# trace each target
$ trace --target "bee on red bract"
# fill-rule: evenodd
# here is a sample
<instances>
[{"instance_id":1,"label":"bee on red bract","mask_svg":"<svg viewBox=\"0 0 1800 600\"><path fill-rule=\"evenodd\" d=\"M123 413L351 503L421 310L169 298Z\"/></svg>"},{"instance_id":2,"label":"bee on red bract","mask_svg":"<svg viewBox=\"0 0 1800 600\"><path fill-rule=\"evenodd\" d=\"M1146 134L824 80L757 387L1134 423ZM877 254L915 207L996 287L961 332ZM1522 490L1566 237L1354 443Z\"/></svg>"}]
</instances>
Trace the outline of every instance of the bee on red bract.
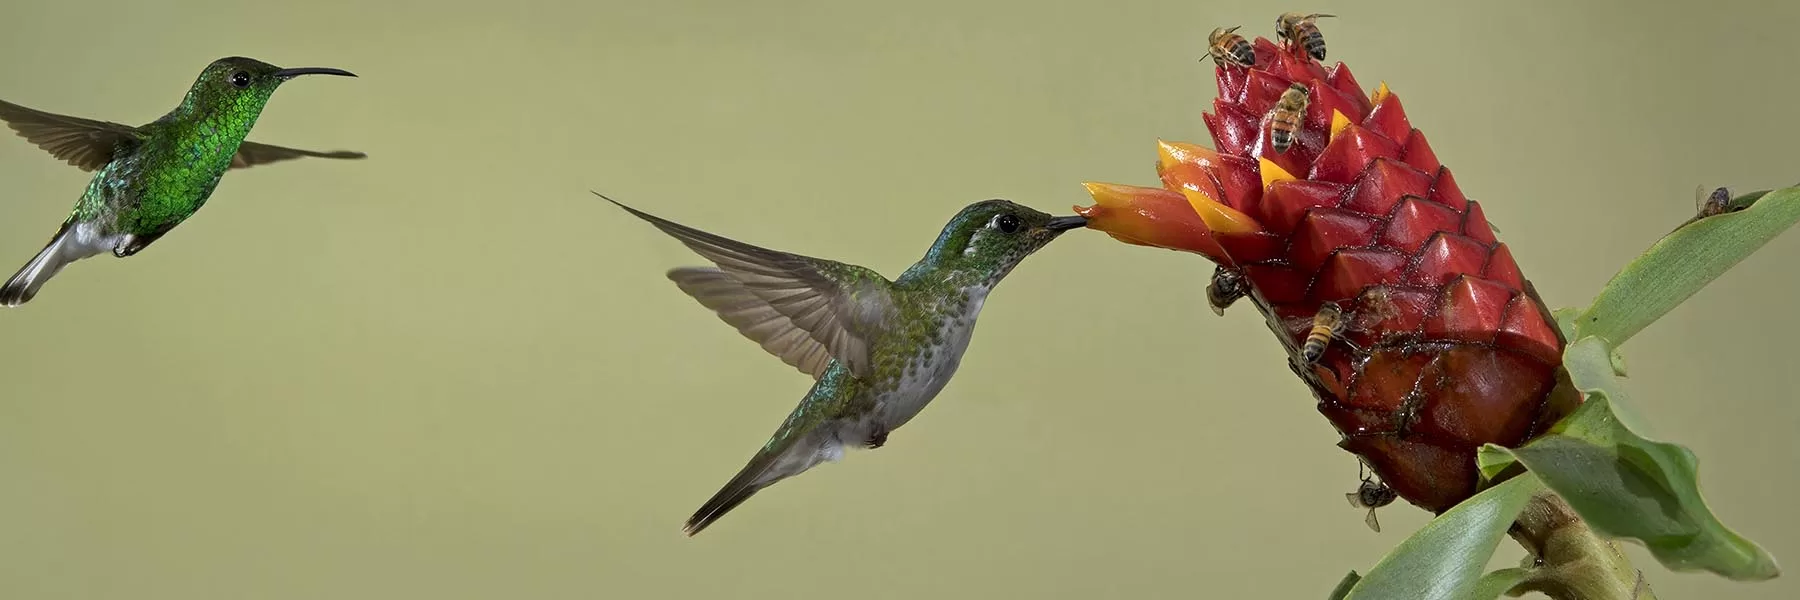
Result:
<instances>
[{"instance_id":1,"label":"bee on red bract","mask_svg":"<svg viewBox=\"0 0 1800 600\"><path fill-rule=\"evenodd\" d=\"M1276 35L1289 49L1298 44L1312 59L1323 61L1326 57L1326 47L1322 35L1315 22L1316 18L1335 17L1329 14L1289 12L1278 16L1276 23Z\"/></svg>"},{"instance_id":2,"label":"bee on red bract","mask_svg":"<svg viewBox=\"0 0 1800 600\"><path fill-rule=\"evenodd\" d=\"M1342 435L1337 445L1361 458L1383 486L1414 505L1439 513L1475 493L1479 482L1474 453L1485 443L1515 447L1535 437L1581 402L1578 394L1556 392L1564 340L1547 309L1476 201L1467 197L1386 82L1368 92L1342 63L1321 65L1322 36L1308 50L1309 33L1283 33L1282 44L1260 37L1250 40L1256 64L1245 69L1226 64L1215 70L1219 91L1204 119L1212 146L1158 139L1157 187L1086 183L1096 206L1078 209L1092 227L1126 243L1199 253L1242 282L1245 295L1280 337L1291 367L1315 394L1318 409ZM1323 306L1338 322L1330 336L1313 336ZM1297 25L1326 15L1295 14L1281 20L1289 31L1317 31ZM1226 286L1209 286L1208 305L1219 312ZM1307 338L1326 342L1307 352Z\"/></svg>"},{"instance_id":3,"label":"bee on red bract","mask_svg":"<svg viewBox=\"0 0 1800 600\"><path fill-rule=\"evenodd\" d=\"M1234 33L1240 27L1235 26L1228 28L1216 28L1208 37L1208 52L1218 66L1223 67L1228 64L1247 68L1255 65L1255 57L1252 45L1241 35Z\"/></svg>"}]
</instances>

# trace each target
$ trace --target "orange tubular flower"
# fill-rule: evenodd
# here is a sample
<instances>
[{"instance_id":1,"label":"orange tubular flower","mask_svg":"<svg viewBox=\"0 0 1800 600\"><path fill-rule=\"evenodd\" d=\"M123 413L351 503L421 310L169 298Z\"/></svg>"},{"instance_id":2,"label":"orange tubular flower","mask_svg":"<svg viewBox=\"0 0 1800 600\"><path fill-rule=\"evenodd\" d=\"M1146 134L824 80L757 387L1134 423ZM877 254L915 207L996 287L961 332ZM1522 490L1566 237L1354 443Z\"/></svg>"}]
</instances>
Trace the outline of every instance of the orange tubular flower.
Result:
<instances>
[{"instance_id":1,"label":"orange tubular flower","mask_svg":"<svg viewBox=\"0 0 1800 600\"><path fill-rule=\"evenodd\" d=\"M1329 70L1297 48L1289 50L1257 37L1252 68L1228 64L1215 69L1220 96L1205 119L1216 150L1180 142L1159 142L1157 170L1164 189L1085 183L1097 205L1078 209L1094 227L1128 243L1194 252L1244 276L1255 304L1290 351L1290 365L1316 393L1319 410L1344 434L1339 446L1361 457L1402 499L1440 513L1477 491L1475 452L1484 442L1517 447L1570 411L1579 397L1554 396L1565 339L1505 245L1497 241L1478 203L1467 199L1420 131L1412 127L1398 96L1382 85L1368 96L1341 61ZM1270 142L1270 117L1283 93L1295 82L1308 88L1308 101L1290 148L1277 153ZM1315 364L1306 362L1300 352L1322 304L1340 305L1346 327Z\"/></svg>"}]
</instances>

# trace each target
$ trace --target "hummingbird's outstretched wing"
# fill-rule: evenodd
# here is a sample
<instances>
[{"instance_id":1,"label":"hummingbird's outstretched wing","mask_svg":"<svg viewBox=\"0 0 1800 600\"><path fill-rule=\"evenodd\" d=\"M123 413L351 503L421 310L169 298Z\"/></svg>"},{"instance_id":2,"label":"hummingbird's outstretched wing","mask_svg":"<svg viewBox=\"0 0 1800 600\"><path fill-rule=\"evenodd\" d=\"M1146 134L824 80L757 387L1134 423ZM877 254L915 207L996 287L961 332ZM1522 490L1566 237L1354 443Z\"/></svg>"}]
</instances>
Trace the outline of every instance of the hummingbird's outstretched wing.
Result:
<instances>
[{"instance_id":1,"label":"hummingbird's outstretched wing","mask_svg":"<svg viewBox=\"0 0 1800 600\"><path fill-rule=\"evenodd\" d=\"M321 152L276 146L246 141L241 143L230 165L232 169L246 168L268 163L305 157L340 159L359 159L366 158L366 153L346 151Z\"/></svg>"},{"instance_id":2,"label":"hummingbird's outstretched wing","mask_svg":"<svg viewBox=\"0 0 1800 600\"><path fill-rule=\"evenodd\" d=\"M0 120L4 120L19 135L57 158L86 171L94 171L111 162L116 152L123 147L139 143L144 136L137 128L122 124L49 113L6 102L0 100Z\"/></svg>"},{"instance_id":3,"label":"hummingbird's outstretched wing","mask_svg":"<svg viewBox=\"0 0 1800 600\"><path fill-rule=\"evenodd\" d=\"M890 282L877 273L863 267L767 249L715 235L648 214L607 198L613 203L662 230L716 264L718 269L681 268L667 274L688 294L787 363L817 379L830 363L821 353L844 363L853 375L864 378L871 373L870 342L882 332L882 325L893 308Z\"/></svg>"},{"instance_id":4,"label":"hummingbird's outstretched wing","mask_svg":"<svg viewBox=\"0 0 1800 600\"><path fill-rule=\"evenodd\" d=\"M817 379L829 365L832 355L825 345L814 339L810 333L794 325L793 320L773 307L732 276L719 269L707 267L685 267L672 270L667 275L681 290L718 314L720 318L784 362Z\"/></svg>"}]
</instances>

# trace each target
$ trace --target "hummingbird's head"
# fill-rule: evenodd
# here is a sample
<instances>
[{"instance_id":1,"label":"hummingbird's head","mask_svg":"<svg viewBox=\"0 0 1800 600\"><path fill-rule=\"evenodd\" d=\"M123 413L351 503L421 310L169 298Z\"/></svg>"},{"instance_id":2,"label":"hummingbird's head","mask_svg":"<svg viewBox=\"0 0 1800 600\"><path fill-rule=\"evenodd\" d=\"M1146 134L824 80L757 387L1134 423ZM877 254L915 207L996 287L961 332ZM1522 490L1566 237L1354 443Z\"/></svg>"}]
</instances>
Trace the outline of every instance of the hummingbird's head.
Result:
<instances>
[{"instance_id":1,"label":"hummingbird's head","mask_svg":"<svg viewBox=\"0 0 1800 600\"><path fill-rule=\"evenodd\" d=\"M277 87L288 80L302 75L319 74L355 77L353 73L339 69L314 67L300 68L282 68L247 57L228 57L213 61L200 74L190 91L185 105L205 110L227 109L234 112L247 110L249 115L257 114Z\"/></svg>"},{"instance_id":2,"label":"hummingbird's head","mask_svg":"<svg viewBox=\"0 0 1800 600\"><path fill-rule=\"evenodd\" d=\"M1056 217L1003 199L992 199L974 203L964 208L945 226L926 261L942 266L982 274L991 278L1002 277L1026 257L1043 247L1066 231L1086 226L1086 218L1079 216Z\"/></svg>"}]
</instances>

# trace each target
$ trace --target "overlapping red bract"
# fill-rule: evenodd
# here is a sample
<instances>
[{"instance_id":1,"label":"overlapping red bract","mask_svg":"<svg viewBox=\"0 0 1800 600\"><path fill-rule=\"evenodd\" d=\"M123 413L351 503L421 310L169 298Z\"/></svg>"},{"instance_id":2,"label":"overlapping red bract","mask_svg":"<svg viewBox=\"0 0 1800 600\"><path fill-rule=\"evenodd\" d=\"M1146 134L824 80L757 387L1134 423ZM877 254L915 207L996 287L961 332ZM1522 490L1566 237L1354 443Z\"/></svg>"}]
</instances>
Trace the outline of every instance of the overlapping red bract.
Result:
<instances>
[{"instance_id":1,"label":"overlapping red bract","mask_svg":"<svg viewBox=\"0 0 1800 600\"><path fill-rule=\"evenodd\" d=\"M1475 452L1484 442L1516 447L1565 414L1578 399L1554 394L1564 341L1543 304L1487 221L1478 202L1468 199L1386 84L1367 96L1343 62L1327 69L1297 49L1290 52L1260 37L1254 41L1257 67L1216 67L1219 95L1205 120L1217 151L1190 144L1161 142L1157 169L1163 188L1089 183L1096 206L1078 208L1094 227L1129 243L1198 253L1225 267L1243 270L1253 291L1250 301L1261 309L1291 353L1290 366L1316 391L1320 410L1345 436L1339 446L1358 455L1405 500L1441 513L1477 491ZM1310 101L1295 143L1285 154L1270 150L1265 117L1292 81L1308 86ZM1353 326L1314 365L1303 364L1296 352L1325 301L1342 304Z\"/></svg>"}]
</instances>

